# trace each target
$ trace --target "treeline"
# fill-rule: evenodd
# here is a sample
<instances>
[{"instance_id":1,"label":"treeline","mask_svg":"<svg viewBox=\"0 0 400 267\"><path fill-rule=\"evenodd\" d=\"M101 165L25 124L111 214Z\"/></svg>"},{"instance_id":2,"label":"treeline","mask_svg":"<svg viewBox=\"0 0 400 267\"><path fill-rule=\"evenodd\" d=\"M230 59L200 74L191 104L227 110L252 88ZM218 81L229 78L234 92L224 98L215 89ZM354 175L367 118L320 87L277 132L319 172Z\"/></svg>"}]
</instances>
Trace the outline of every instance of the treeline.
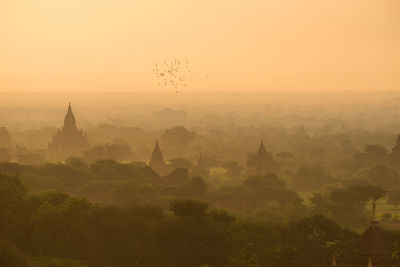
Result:
<instances>
[{"instance_id":1,"label":"treeline","mask_svg":"<svg viewBox=\"0 0 400 267\"><path fill-rule=\"evenodd\" d=\"M341 264L350 263L356 255L359 242L359 235L342 227L320 215L316 215L284 223L261 220L252 220L244 216L230 213L224 210L210 208L206 203L193 200L176 200L171 202L168 210L150 206L123 208L115 206L101 206L93 204L84 199L71 197L59 191L52 191L40 194L29 195L26 189L16 177L0 175L0 266L7 266L169 266L173 267L202 266L288 266L329 266L332 255L336 255L337 263Z\"/></svg>"},{"instance_id":2,"label":"treeline","mask_svg":"<svg viewBox=\"0 0 400 267\"><path fill-rule=\"evenodd\" d=\"M314 192L331 187L337 187L353 185L365 185L382 186L393 195L400 189L400 169L398 163L400 159L400 142L391 131L376 131L328 126L318 128L299 126L288 128L266 124L240 127L236 126L226 127L216 124L211 124L194 130L179 126L157 131L152 131L131 127L118 127L110 125L101 125L91 130L89 136L95 145L83 153L82 158L86 165L100 161L111 160L118 162L134 162L143 166L149 159L156 139L160 139L160 145L166 160L168 173L177 168L185 168L190 172L194 171L200 154L204 160L204 164L216 182L212 188L223 188L237 178L244 180L247 174L246 163L256 151L262 135L267 150L272 154L275 164L280 167L278 176L291 188L299 192ZM3 127L0 131L0 162L12 160L25 165L46 165L45 151L35 151L13 143L9 134ZM32 190L46 186L46 182L41 184L30 184ZM97 183L87 190L102 187ZM54 180L59 186L63 186L62 182ZM32 134L32 139L36 139L38 134ZM15 152L11 158L10 149ZM26 145L32 145L34 140Z\"/></svg>"},{"instance_id":3,"label":"treeline","mask_svg":"<svg viewBox=\"0 0 400 267\"><path fill-rule=\"evenodd\" d=\"M167 207L170 200L177 199L185 199L190 198L212 203L217 207L233 210L237 212L245 213L252 218L272 220L278 222L287 221L291 218L299 219L314 214L322 214L343 226L359 230L366 226L370 215L366 208L370 200L377 201L387 196L389 204L399 205L400 190L386 190L381 186L353 182L326 188L306 195L297 193L283 179L272 173L264 175L233 178L221 181L214 177L204 177L194 175L184 168L176 168L168 174L162 177L144 164L135 162L129 163L122 163L111 160L98 161L89 165L79 158L70 158L65 163L48 163L36 166L22 165L15 163L0 163L0 173L10 176L18 176L21 181L29 187L31 192L38 193L53 190L60 190L75 196L84 197L98 203L107 204L114 204L124 207L130 207L148 205ZM378 169L374 175L379 176L384 180L385 169ZM386 219L396 220L392 213L384 214ZM312 176L312 170L303 174L307 177Z\"/></svg>"}]
</instances>

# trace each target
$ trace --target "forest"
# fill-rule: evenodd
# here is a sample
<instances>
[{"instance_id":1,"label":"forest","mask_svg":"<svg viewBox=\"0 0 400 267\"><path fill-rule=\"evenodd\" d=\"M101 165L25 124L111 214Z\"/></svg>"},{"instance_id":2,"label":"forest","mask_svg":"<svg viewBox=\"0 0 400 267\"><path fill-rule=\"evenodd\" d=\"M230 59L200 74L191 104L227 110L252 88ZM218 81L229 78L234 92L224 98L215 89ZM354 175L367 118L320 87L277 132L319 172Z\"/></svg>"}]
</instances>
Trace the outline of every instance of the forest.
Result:
<instances>
[{"instance_id":1,"label":"forest","mask_svg":"<svg viewBox=\"0 0 400 267\"><path fill-rule=\"evenodd\" d=\"M347 120L340 119L337 113L340 107L318 108L310 106L299 114L297 108L268 107L261 113L223 113L218 117L170 109L155 110L149 116L153 118L151 127L125 126L105 121L82 131L90 142L80 155L72 155L61 160L50 157L47 146L57 131L43 126L31 128L15 127L0 127L0 224L0 252L1 266L192 266L196 267L215 266L331 266L334 258L337 266L350 266L359 253L361 238L371 219L372 203L376 203L376 218L380 223L385 243L396 263L400 263L400 220L399 216L400 194L400 140L397 133L391 130L397 117L384 115L396 109L376 104L380 117L365 125L358 120L365 113L346 113L356 109L342 109ZM261 173L251 168L261 149L269 162ZM151 164L158 148L163 161L162 170ZM79 105L75 116L80 127Z\"/></svg>"},{"instance_id":2,"label":"forest","mask_svg":"<svg viewBox=\"0 0 400 267\"><path fill-rule=\"evenodd\" d=\"M346 262L351 262L357 254L360 238L360 234L342 226L322 215L310 214L295 215L289 212L292 218L272 220L251 218L222 209L209 207L207 203L196 200L172 200L166 210L156 206L144 205L124 208L113 205L104 206L91 203L83 198L75 198L59 191L28 195L28 191L17 177L2 175L0 181L1 195L1 232L0 255L2 266L171 266L329 266L332 256L336 257L339 266L351 266ZM385 233L388 240L393 242L395 252L399 254L397 241L400 237L399 231Z\"/></svg>"}]
</instances>

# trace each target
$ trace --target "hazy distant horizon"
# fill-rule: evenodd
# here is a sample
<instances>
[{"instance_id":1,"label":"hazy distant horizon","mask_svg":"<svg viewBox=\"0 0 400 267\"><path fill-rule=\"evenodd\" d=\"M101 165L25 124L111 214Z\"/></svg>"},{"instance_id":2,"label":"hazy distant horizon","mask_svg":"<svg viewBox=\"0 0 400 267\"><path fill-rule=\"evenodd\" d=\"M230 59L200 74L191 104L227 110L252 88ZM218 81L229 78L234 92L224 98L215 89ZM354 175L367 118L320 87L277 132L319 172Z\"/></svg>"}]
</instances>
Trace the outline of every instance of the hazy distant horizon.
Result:
<instances>
[{"instance_id":1,"label":"hazy distant horizon","mask_svg":"<svg viewBox=\"0 0 400 267\"><path fill-rule=\"evenodd\" d=\"M343 123L353 128L356 124L349 123L346 119L357 120L371 120L368 124L363 123L356 126L362 128L389 127L396 132L400 130L397 126L400 113L400 91L371 91L367 92L349 91L294 91L290 92L252 91L248 92L238 91L214 91L210 92L200 91L184 91L177 93L170 90L159 92L63 92L0 92L0 126L4 126L12 130L35 129L46 127L60 127L69 102L71 102L73 110L77 117L78 125L83 128L94 127L101 124L110 124L118 126L133 126L156 129L160 127L174 126L178 123L189 127L210 121L209 118L216 117L220 124L235 123L240 125L259 124L280 124L286 122L289 116L293 119L297 117L308 118L308 117L344 120ZM168 123L153 117L153 112L163 110L184 111L187 115L187 119L180 122L172 120ZM290 120L290 125L303 125L305 120Z\"/></svg>"},{"instance_id":2,"label":"hazy distant horizon","mask_svg":"<svg viewBox=\"0 0 400 267\"><path fill-rule=\"evenodd\" d=\"M359 103L378 103L382 101L390 101L400 97L400 90L371 90L367 91L349 90L333 90L331 91L305 90L258 91L254 90L245 91L233 90L230 91L226 90L212 91L180 90L178 93L172 90L146 91L141 91L46 91L0 91L0 105L32 105L36 106L57 105L64 105L69 102L80 105L87 106L94 104L103 104L110 103L113 105L123 105L133 103L142 105L157 104L173 107L185 105L190 106L194 104L205 105L217 105L234 104L238 105L248 103L260 105L271 104L274 102L284 103L292 105L322 105L326 104L341 105L351 105ZM235 103L231 102L234 99Z\"/></svg>"}]
</instances>

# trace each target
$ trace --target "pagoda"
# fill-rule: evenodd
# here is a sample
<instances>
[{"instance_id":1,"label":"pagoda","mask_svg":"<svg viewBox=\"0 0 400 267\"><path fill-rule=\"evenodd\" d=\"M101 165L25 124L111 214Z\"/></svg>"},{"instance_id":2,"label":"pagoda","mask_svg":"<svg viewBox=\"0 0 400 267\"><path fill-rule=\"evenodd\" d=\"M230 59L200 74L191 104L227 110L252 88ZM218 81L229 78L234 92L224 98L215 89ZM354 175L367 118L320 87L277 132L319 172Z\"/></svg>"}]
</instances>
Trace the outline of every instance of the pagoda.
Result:
<instances>
[{"instance_id":1,"label":"pagoda","mask_svg":"<svg viewBox=\"0 0 400 267\"><path fill-rule=\"evenodd\" d=\"M362 237L359 255L352 265L354 267L394 267L395 265L394 261L390 253L385 246L379 225L379 223L376 218L376 206L374 201L372 212L372 217L369 225Z\"/></svg>"},{"instance_id":2,"label":"pagoda","mask_svg":"<svg viewBox=\"0 0 400 267\"><path fill-rule=\"evenodd\" d=\"M164 172L165 168L165 164L162 153L159 146L158 140L156 140L156 143L154 148L152 154L149 164L152 169L158 174L160 175Z\"/></svg>"},{"instance_id":3,"label":"pagoda","mask_svg":"<svg viewBox=\"0 0 400 267\"><path fill-rule=\"evenodd\" d=\"M247 170L248 174L253 175L262 175L270 173L277 173L279 169L278 165L275 162L271 153L268 152L265 148L262 139L257 153L257 154L249 157L247 163Z\"/></svg>"},{"instance_id":4,"label":"pagoda","mask_svg":"<svg viewBox=\"0 0 400 267\"><path fill-rule=\"evenodd\" d=\"M81 157L85 149L89 146L86 134L84 134L82 130L77 128L76 121L75 117L72 111L71 104L69 103L67 112L64 119L64 124L62 128L63 129L59 129L54 133L52 141L48 145L48 155L49 159L56 160L64 160L69 157L73 156L77 156Z\"/></svg>"}]
</instances>

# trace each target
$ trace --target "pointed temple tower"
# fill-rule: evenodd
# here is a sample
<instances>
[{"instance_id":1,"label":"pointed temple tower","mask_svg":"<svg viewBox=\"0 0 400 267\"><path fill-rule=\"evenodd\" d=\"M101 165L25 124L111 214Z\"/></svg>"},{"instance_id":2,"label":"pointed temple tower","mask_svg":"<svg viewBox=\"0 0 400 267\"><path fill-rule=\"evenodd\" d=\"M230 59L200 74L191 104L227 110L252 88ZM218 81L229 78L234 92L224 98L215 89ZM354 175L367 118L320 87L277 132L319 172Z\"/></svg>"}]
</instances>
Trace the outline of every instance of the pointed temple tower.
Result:
<instances>
[{"instance_id":1,"label":"pointed temple tower","mask_svg":"<svg viewBox=\"0 0 400 267\"><path fill-rule=\"evenodd\" d=\"M64 160L69 157L74 156L82 156L83 151L88 147L88 143L87 138L83 131L78 129L76 125L76 120L71 108L71 105L69 104L67 112L64 119L64 125L62 129L58 129L56 133L53 136L52 142L48 146L48 155L50 159L55 160Z\"/></svg>"},{"instance_id":2,"label":"pointed temple tower","mask_svg":"<svg viewBox=\"0 0 400 267\"><path fill-rule=\"evenodd\" d=\"M161 150L160 151L158 140L156 140L156 142L149 164L154 171L159 174L162 174L165 169L165 164Z\"/></svg>"},{"instance_id":3,"label":"pointed temple tower","mask_svg":"<svg viewBox=\"0 0 400 267\"><path fill-rule=\"evenodd\" d=\"M357 258L353 263L353 267L394 267L395 265L390 253L385 246L380 230L379 223L376 219L376 206L373 202L372 216L369 227L367 228L362 237L360 250L359 254Z\"/></svg>"},{"instance_id":4,"label":"pointed temple tower","mask_svg":"<svg viewBox=\"0 0 400 267\"><path fill-rule=\"evenodd\" d=\"M263 175L269 173L277 173L279 169L277 165L274 161L271 153L267 152L264 146L263 141L262 139L257 153L255 156L253 156L249 157L247 164L247 170L248 174L255 175Z\"/></svg>"}]
</instances>

